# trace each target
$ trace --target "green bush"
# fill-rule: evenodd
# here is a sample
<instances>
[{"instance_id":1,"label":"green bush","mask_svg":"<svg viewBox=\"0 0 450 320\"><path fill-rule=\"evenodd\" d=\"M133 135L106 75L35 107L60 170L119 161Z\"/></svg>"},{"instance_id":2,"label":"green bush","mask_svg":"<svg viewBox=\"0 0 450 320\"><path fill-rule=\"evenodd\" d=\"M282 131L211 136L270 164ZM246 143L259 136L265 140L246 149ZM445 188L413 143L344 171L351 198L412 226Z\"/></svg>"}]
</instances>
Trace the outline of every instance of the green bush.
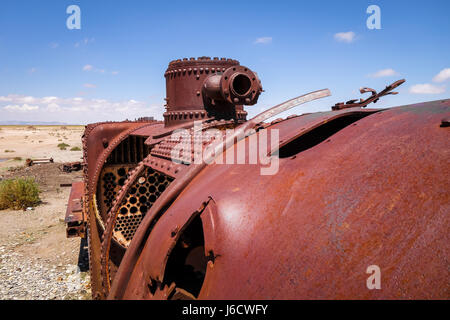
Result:
<instances>
[{"instance_id":1,"label":"green bush","mask_svg":"<svg viewBox=\"0 0 450 320\"><path fill-rule=\"evenodd\" d=\"M80 151L82 150L78 147L73 147L69 150L72 151Z\"/></svg>"},{"instance_id":2,"label":"green bush","mask_svg":"<svg viewBox=\"0 0 450 320\"><path fill-rule=\"evenodd\" d=\"M66 150L66 148L70 146L71 145L69 145L65 143L61 143L56 146L59 148L61 149L59 150Z\"/></svg>"},{"instance_id":3,"label":"green bush","mask_svg":"<svg viewBox=\"0 0 450 320\"><path fill-rule=\"evenodd\" d=\"M0 181L0 210L9 208L17 210L22 209L29 207L35 206L40 203L39 193L39 189L38 185L33 178L19 178L15 179L9 179Z\"/></svg>"}]
</instances>

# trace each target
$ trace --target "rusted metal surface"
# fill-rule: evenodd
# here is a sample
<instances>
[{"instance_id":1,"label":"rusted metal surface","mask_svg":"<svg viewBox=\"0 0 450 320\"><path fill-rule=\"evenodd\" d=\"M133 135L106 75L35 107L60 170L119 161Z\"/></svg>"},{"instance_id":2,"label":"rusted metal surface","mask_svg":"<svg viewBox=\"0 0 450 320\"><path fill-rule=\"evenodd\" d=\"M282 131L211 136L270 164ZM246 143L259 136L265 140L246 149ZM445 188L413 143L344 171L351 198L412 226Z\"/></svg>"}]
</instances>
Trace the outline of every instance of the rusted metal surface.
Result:
<instances>
[{"instance_id":1,"label":"rusted metal surface","mask_svg":"<svg viewBox=\"0 0 450 320\"><path fill-rule=\"evenodd\" d=\"M442 117L450 115L450 100L446 100L385 110L366 117L344 128L329 139L293 157L281 160L279 174L271 176L260 176L258 166L210 165L197 176L159 219L135 256L126 253L116 277L117 282L121 273L130 275L126 281L114 283L109 297L117 299L137 299L168 298L174 290L174 283L165 283L166 265L178 236L193 217L199 214L202 218L205 241L205 254L208 258L206 274L198 298L203 299L419 299L447 298L448 290L448 241L449 183L448 151L449 147L448 130L440 127ZM381 267L383 280L383 290L368 290L366 268L374 264ZM212 202L216 208L204 214ZM283 130L283 121L277 129ZM221 184L210 184L219 180Z\"/></svg>"},{"instance_id":2,"label":"rusted metal surface","mask_svg":"<svg viewBox=\"0 0 450 320\"><path fill-rule=\"evenodd\" d=\"M325 124L341 118L351 118L353 117L362 118L376 112L380 112L380 109L362 109L358 107L353 108L347 108L335 111L310 113L300 116L293 117L274 122L265 126L266 129L281 129L279 133L279 148L280 148L293 141L299 137L320 127ZM270 153L275 152L278 148L270 151Z\"/></svg>"},{"instance_id":3,"label":"rusted metal surface","mask_svg":"<svg viewBox=\"0 0 450 320\"><path fill-rule=\"evenodd\" d=\"M92 292L94 300L101 298L102 286L100 260L101 239L103 232L106 212L102 212L97 203L96 195L100 185L99 181L101 174L108 159L113 153L118 155L117 160L122 159L122 155L130 149L124 149L121 143L129 137L131 133L145 127L158 126L158 122L153 120L149 121L139 121L109 122L91 124L86 127L82 140L83 144L83 169L85 184L83 207L83 211L87 220L89 254ZM117 255L119 260L122 254L120 251Z\"/></svg>"},{"instance_id":4,"label":"rusted metal surface","mask_svg":"<svg viewBox=\"0 0 450 320\"><path fill-rule=\"evenodd\" d=\"M247 67L241 66L237 60L222 58L198 57L200 58L185 58L171 61L165 73L166 83L166 111L164 115L165 126L169 127L189 122L215 119L219 118L228 119L234 119L238 121L245 121L247 112L243 110L243 105L252 105L256 103L262 90L261 83L257 75Z\"/></svg>"},{"instance_id":5,"label":"rusted metal surface","mask_svg":"<svg viewBox=\"0 0 450 320\"><path fill-rule=\"evenodd\" d=\"M359 103L357 99L350 100L345 103L344 102L336 103L332 108L332 110L340 110L345 108L360 107L364 107L371 103L376 103L380 97L387 95L395 95L399 92L392 92L392 90L404 83L406 79L401 79L389 85L384 89L378 93L374 89L366 87L360 88L360 94L371 92L371 96L366 99L360 99Z\"/></svg>"},{"instance_id":6,"label":"rusted metal surface","mask_svg":"<svg viewBox=\"0 0 450 320\"><path fill-rule=\"evenodd\" d=\"M72 187L72 183L62 183L61 182L60 187Z\"/></svg>"},{"instance_id":7,"label":"rusted metal surface","mask_svg":"<svg viewBox=\"0 0 450 320\"><path fill-rule=\"evenodd\" d=\"M31 166L35 164L48 163L53 163L54 161L54 159L52 158L45 158L43 159L26 159L26 164L27 166Z\"/></svg>"},{"instance_id":8,"label":"rusted metal surface","mask_svg":"<svg viewBox=\"0 0 450 320\"><path fill-rule=\"evenodd\" d=\"M326 89L298 97L276 106L247 121L243 106L256 104L262 88L256 73L231 59L202 57L171 61L165 74L167 93L164 123L145 118L134 121L97 123L87 126L83 138L84 189L82 193L82 212L87 228L93 298L99 299L351 299L445 298L447 294L448 221L449 201L448 163L450 99L389 109L361 109L405 82L400 79L379 93L369 88L362 88L360 93L371 92L370 98L335 104L333 111L295 115L265 123L268 119L296 105L331 95ZM194 163L194 151L179 157L172 152L179 141L170 135L183 128L188 136L195 137L194 120L202 123L201 130L216 129L222 133L223 141L203 140L204 160L212 160L223 152L224 156L243 146L246 152L244 165ZM249 164L249 155L257 151L248 140L277 130L281 143L274 148L270 138L267 142L268 156L279 155L279 172L273 175L260 175L264 163ZM366 269L370 265L379 265L382 272L382 290L368 290ZM226 129L235 129L231 136L225 135Z\"/></svg>"},{"instance_id":9,"label":"rusted metal surface","mask_svg":"<svg viewBox=\"0 0 450 320\"><path fill-rule=\"evenodd\" d=\"M65 163L60 167L61 171L68 173L75 171L77 171L81 170L83 166L82 162L72 162L68 163Z\"/></svg>"},{"instance_id":10,"label":"rusted metal surface","mask_svg":"<svg viewBox=\"0 0 450 320\"><path fill-rule=\"evenodd\" d=\"M86 218L82 210L83 197L84 191L84 182L73 182L70 194L65 218L65 222L67 225L66 232L67 238L74 237L85 237L85 228Z\"/></svg>"},{"instance_id":11,"label":"rusted metal surface","mask_svg":"<svg viewBox=\"0 0 450 320\"><path fill-rule=\"evenodd\" d=\"M85 185L83 207L83 212L87 221L89 253L92 291L94 298L101 298L102 288L100 270L100 253L101 241L107 212L111 203L105 202L111 193L113 198L115 193L121 186L114 185L120 181L114 181L108 184L107 190L103 189L105 182L105 175L111 166L121 166L125 169L135 167L140 160L146 157L150 149L143 143L148 136L133 135L134 131L145 130L150 133L152 127L156 129L163 124L150 118L141 118L135 121L107 122L91 124L86 127L83 137L83 170ZM114 245L112 260L115 268L123 254L119 245ZM107 195L100 194L101 190L106 191Z\"/></svg>"},{"instance_id":12,"label":"rusted metal surface","mask_svg":"<svg viewBox=\"0 0 450 320\"><path fill-rule=\"evenodd\" d=\"M326 89L300 96L285 102L259 114L255 117L236 128L233 134L229 136L223 141L213 144L205 156L205 161L200 164L191 165L179 178L175 180L164 194L155 202L142 222L139 230L144 230L158 218L161 214L161 210L170 204L195 176L200 173L207 163L223 152L221 151L233 141L238 141L245 137L245 133L256 126L262 121L297 105L301 104L330 95L330 91ZM112 229L115 225L115 221L118 214L118 209L114 205L109 215L111 220L108 222L103 243L102 256L102 263L103 277L105 293L108 293L110 277L108 271L110 246L112 235ZM137 232L135 235L135 246L130 246L127 251L134 253L140 242L144 234ZM119 283L125 281L123 277L128 277L128 274L123 272L118 274L116 282ZM118 197L116 204L122 202L123 192ZM144 169L139 168L140 172Z\"/></svg>"},{"instance_id":13,"label":"rusted metal surface","mask_svg":"<svg viewBox=\"0 0 450 320\"><path fill-rule=\"evenodd\" d=\"M255 105L262 90L261 82L254 72L243 66L231 66L222 73L221 72L209 75L205 80L202 86L203 88L203 97L205 104L216 109L222 107L221 102L225 101L231 105Z\"/></svg>"}]
</instances>

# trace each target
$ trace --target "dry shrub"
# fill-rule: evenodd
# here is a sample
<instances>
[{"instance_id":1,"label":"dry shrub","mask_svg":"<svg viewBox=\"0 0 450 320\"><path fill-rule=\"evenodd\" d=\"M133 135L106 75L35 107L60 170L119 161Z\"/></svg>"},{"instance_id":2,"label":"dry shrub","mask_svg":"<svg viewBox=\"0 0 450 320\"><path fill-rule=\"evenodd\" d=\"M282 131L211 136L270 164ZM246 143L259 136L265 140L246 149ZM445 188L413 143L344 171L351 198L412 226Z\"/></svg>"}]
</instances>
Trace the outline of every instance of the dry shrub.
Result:
<instances>
[{"instance_id":1,"label":"dry shrub","mask_svg":"<svg viewBox=\"0 0 450 320\"><path fill-rule=\"evenodd\" d=\"M56 146L61 150L66 150L66 148L70 146L71 145L69 145L65 143L61 143Z\"/></svg>"},{"instance_id":2,"label":"dry shrub","mask_svg":"<svg viewBox=\"0 0 450 320\"><path fill-rule=\"evenodd\" d=\"M9 179L0 181L0 210L11 208L17 210L21 209L25 209L29 207L35 206L41 202L39 195L39 189L38 185L33 178L17 178L15 179Z\"/></svg>"}]
</instances>

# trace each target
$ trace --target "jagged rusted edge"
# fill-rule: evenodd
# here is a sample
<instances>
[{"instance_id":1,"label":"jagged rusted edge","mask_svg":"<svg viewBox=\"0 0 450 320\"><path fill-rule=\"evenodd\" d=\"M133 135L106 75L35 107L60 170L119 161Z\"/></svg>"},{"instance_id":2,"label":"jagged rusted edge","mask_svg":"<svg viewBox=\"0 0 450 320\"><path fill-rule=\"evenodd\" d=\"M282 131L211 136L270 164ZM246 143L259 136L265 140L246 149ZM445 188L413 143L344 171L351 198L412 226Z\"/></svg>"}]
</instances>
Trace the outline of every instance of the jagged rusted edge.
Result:
<instances>
[{"instance_id":1,"label":"jagged rusted edge","mask_svg":"<svg viewBox=\"0 0 450 320\"><path fill-rule=\"evenodd\" d=\"M90 277L93 274L92 269L92 246L91 237L90 214L89 205L90 201L89 199L88 176L88 158L87 147L86 142L89 135L96 126L103 124L108 122L98 122L100 123L90 124L86 126L82 137L83 153L83 174L85 183L84 186L84 195L82 203L83 210L86 214L86 219L87 223L86 223L88 242L89 271ZM92 296L94 299L99 298L92 291Z\"/></svg>"},{"instance_id":2,"label":"jagged rusted edge","mask_svg":"<svg viewBox=\"0 0 450 320\"><path fill-rule=\"evenodd\" d=\"M96 127L100 125L114 123L112 120L107 122L100 122L87 125L83 134L82 140L83 150L83 172L85 184L84 197L82 204L83 206L83 212L86 213L88 244L89 270L91 276L92 274L92 249L91 235L90 214L89 205L91 201L90 194L91 189L89 184L88 169L88 159L87 140L90 134ZM97 167L94 176L96 182L100 173L99 168L99 163L103 164L107 157L118 144L132 132L146 126L159 124L162 123L158 121L152 122L130 121L123 121L129 123L143 123L143 125L127 130L123 133L111 143L99 159L104 159L101 161L97 161ZM93 298L96 298L93 291ZM95 202L93 205L97 205ZM100 168L101 171L102 164Z\"/></svg>"},{"instance_id":3,"label":"jagged rusted edge","mask_svg":"<svg viewBox=\"0 0 450 320\"><path fill-rule=\"evenodd\" d=\"M125 182L124 186L120 189L118 194L114 200L110 210L107 215L108 218L106 223L105 230L102 236L101 253L101 272L103 284L103 293L105 298L109 293L111 282L109 271L109 253L111 242L113 238L113 231L117 220L118 210L122 203L124 198L128 193L128 191L145 167L149 162L148 158L153 157L151 153L131 171L129 173ZM226 125L238 125L242 123L242 121L227 120L213 120L213 121L205 123L203 129L205 130L210 128L219 127ZM169 136L159 142L160 143L169 137Z\"/></svg>"}]
</instances>

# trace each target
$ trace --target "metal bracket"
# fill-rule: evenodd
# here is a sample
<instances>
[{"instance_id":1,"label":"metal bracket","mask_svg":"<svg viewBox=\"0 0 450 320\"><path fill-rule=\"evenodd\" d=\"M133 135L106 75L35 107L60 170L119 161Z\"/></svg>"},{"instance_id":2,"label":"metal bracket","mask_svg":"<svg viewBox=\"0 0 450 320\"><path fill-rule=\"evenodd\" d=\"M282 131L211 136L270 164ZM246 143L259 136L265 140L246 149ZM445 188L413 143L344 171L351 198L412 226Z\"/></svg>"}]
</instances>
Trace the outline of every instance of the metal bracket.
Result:
<instances>
[{"instance_id":1,"label":"metal bracket","mask_svg":"<svg viewBox=\"0 0 450 320\"><path fill-rule=\"evenodd\" d=\"M370 102L376 103L380 97L391 94L394 95L399 93L397 92L391 92L391 91L405 82L405 79L401 79L389 85L383 90L378 93L374 89L366 87L360 87L360 94L371 92L371 96L364 100L360 99L359 103L357 99L347 101L345 104L344 102L336 103L333 107L332 105L332 110L339 110L347 108L359 107L362 108L367 106Z\"/></svg>"}]
</instances>

